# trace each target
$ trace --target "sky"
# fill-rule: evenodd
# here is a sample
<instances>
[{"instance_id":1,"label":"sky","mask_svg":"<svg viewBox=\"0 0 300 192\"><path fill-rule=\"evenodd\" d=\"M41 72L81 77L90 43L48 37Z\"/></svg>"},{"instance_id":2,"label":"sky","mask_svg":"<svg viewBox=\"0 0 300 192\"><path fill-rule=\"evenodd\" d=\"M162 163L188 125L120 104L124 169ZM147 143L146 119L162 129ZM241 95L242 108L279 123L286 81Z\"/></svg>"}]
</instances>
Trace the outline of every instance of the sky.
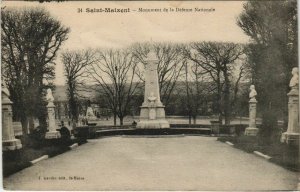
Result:
<instances>
[{"instance_id":1,"label":"sky","mask_svg":"<svg viewBox=\"0 0 300 192\"><path fill-rule=\"evenodd\" d=\"M149 2L145 1L118 2L96 1L83 1L40 3L36 2L4 1L1 6L21 8L24 7L43 7L50 12L51 16L60 21L65 26L71 29L68 40L63 45L60 52L64 50L72 50L92 48L122 48L136 42L164 42L185 43L195 41L219 41L228 42L245 43L250 40L236 24L236 19L243 9L243 1L190 1L186 2L180 1L174 1L170 2L166 1L153 1ZM117 8L130 9L130 13L89 13L84 10L96 8ZM59 54L56 60L56 78L54 84L59 85L64 84L63 65L60 60ZM149 13L136 11L140 8L147 9L161 9L162 11ZM194 9L192 12L170 12L170 9L176 10L176 8ZM214 11L208 12L195 12L194 8L214 9ZM80 7L84 12L77 13ZM163 12L164 7L168 12Z\"/></svg>"}]
</instances>

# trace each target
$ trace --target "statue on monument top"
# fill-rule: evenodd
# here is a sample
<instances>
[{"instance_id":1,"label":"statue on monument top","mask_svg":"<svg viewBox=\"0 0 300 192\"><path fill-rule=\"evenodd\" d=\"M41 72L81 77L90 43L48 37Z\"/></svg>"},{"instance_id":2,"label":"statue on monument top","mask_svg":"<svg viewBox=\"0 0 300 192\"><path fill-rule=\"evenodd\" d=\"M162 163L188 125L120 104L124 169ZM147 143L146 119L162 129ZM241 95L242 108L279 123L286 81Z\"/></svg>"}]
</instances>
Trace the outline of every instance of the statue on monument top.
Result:
<instances>
[{"instance_id":1,"label":"statue on monument top","mask_svg":"<svg viewBox=\"0 0 300 192\"><path fill-rule=\"evenodd\" d=\"M255 86L254 85L250 85L250 91L249 96L250 100L256 100L255 96L256 98L257 95L257 91L256 93Z\"/></svg>"},{"instance_id":2,"label":"statue on monument top","mask_svg":"<svg viewBox=\"0 0 300 192\"><path fill-rule=\"evenodd\" d=\"M292 73L293 77L291 78L289 86L293 89L294 88L298 88L299 82L298 69L299 68L295 67L292 69Z\"/></svg>"},{"instance_id":3,"label":"statue on monument top","mask_svg":"<svg viewBox=\"0 0 300 192\"><path fill-rule=\"evenodd\" d=\"M2 93L4 93L8 98L10 95L10 93L8 89L3 82L1 83L2 89Z\"/></svg>"},{"instance_id":4,"label":"statue on monument top","mask_svg":"<svg viewBox=\"0 0 300 192\"><path fill-rule=\"evenodd\" d=\"M48 103L52 103L54 100L54 98L52 94L52 90L49 88L48 87L47 92L46 99Z\"/></svg>"},{"instance_id":5,"label":"statue on monument top","mask_svg":"<svg viewBox=\"0 0 300 192\"><path fill-rule=\"evenodd\" d=\"M87 120L96 120L97 118L94 112L92 107L90 106L87 108L86 115Z\"/></svg>"}]
</instances>

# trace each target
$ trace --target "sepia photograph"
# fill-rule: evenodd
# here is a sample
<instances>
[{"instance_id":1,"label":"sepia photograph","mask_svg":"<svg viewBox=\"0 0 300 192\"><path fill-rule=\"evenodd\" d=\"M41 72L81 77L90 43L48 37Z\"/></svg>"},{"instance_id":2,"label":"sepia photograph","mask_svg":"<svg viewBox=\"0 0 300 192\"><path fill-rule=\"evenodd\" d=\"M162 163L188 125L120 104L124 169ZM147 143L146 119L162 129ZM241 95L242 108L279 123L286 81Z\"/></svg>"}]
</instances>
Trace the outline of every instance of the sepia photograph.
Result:
<instances>
[{"instance_id":1,"label":"sepia photograph","mask_svg":"<svg viewBox=\"0 0 300 192\"><path fill-rule=\"evenodd\" d=\"M1 4L1 46L2 162L2 190L7 191L242 191L282 190L295 191L300 190L300 170L299 151L300 138L299 115L298 40L298 0L198 1L123 1L31 0L25 1L3 0Z\"/></svg>"}]
</instances>

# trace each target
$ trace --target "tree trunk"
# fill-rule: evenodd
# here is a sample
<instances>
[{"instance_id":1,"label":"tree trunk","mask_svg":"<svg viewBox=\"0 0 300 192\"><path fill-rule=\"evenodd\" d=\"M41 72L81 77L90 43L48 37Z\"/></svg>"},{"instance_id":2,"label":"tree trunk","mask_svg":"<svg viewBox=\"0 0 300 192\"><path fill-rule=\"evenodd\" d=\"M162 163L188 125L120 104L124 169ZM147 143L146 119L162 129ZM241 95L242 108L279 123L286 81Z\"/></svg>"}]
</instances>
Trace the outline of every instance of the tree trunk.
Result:
<instances>
[{"instance_id":1,"label":"tree trunk","mask_svg":"<svg viewBox=\"0 0 300 192\"><path fill-rule=\"evenodd\" d=\"M78 117L78 106L76 98L74 97L75 93L75 92L72 87L73 86L69 85L69 104L70 114L70 118L71 118L73 122L74 119L77 123Z\"/></svg>"},{"instance_id":2,"label":"tree trunk","mask_svg":"<svg viewBox=\"0 0 300 192\"><path fill-rule=\"evenodd\" d=\"M120 122L120 126L123 126L123 119L124 117L122 115L120 118L119 116Z\"/></svg>"},{"instance_id":3,"label":"tree trunk","mask_svg":"<svg viewBox=\"0 0 300 192\"><path fill-rule=\"evenodd\" d=\"M41 126L43 132L46 132L47 130L47 123L46 116L42 115L44 116L40 116L38 119L39 121L39 125Z\"/></svg>"},{"instance_id":4,"label":"tree trunk","mask_svg":"<svg viewBox=\"0 0 300 192\"><path fill-rule=\"evenodd\" d=\"M217 77L217 103L218 117L220 124L221 126L222 124L222 115L221 100L221 90L222 92L221 87L220 73L218 70Z\"/></svg>"},{"instance_id":5,"label":"tree trunk","mask_svg":"<svg viewBox=\"0 0 300 192\"><path fill-rule=\"evenodd\" d=\"M218 118L220 125L224 124L223 123L222 120L223 122L222 114L220 112Z\"/></svg>"},{"instance_id":6,"label":"tree trunk","mask_svg":"<svg viewBox=\"0 0 300 192\"><path fill-rule=\"evenodd\" d=\"M28 119L26 117L22 117L21 120L22 128L22 132L23 136L27 135L28 133Z\"/></svg>"},{"instance_id":7,"label":"tree trunk","mask_svg":"<svg viewBox=\"0 0 300 192\"><path fill-rule=\"evenodd\" d=\"M118 125L117 124L117 115L115 113L113 119L114 117L114 126Z\"/></svg>"},{"instance_id":8,"label":"tree trunk","mask_svg":"<svg viewBox=\"0 0 300 192\"><path fill-rule=\"evenodd\" d=\"M277 117L275 113L274 114L274 109L266 109L263 111L262 118L262 124L260 130L260 135L264 137L266 142L270 142L272 138L276 135L279 130L278 131Z\"/></svg>"},{"instance_id":9,"label":"tree trunk","mask_svg":"<svg viewBox=\"0 0 300 192\"><path fill-rule=\"evenodd\" d=\"M192 109L190 108L192 108L190 100L189 84L188 79L188 72L187 63L185 63L185 79L186 87L187 103L188 116L189 120L189 125L191 125L191 117L192 119L191 111Z\"/></svg>"},{"instance_id":10,"label":"tree trunk","mask_svg":"<svg viewBox=\"0 0 300 192\"><path fill-rule=\"evenodd\" d=\"M189 125L191 125L191 123L192 117L190 113L189 112L188 118L189 116Z\"/></svg>"},{"instance_id":11,"label":"tree trunk","mask_svg":"<svg viewBox=\"0 0 300 192\"><path fill-rule=\"evenodd\" d=\"M29 116L28 119L28 125L30 133L32 133L32 132L34 129L34 117L33 116Z\"/></svg>"},{"instance_id":12,"label":"tree trunk","mask_svg":"<svg viewBox=\"0 0 300 192\"><path fill-rule=\"evenodd\" d=\"M225 87L224 94L224 111L225 121L225 125L230 125L231 108L230 101L230 84L228 76L227 70L228 69L224 70Z\"/></svg>"},{"instance_id":13,"label":"tree trunk","mask_svg":"<svg viewBox=\"0 0 300 192\"><path fill-rule=\"evenodd\" d=\"M193 124L196 124L197 116L195 114L193 117Z\"/></svg>"}]
</instances>

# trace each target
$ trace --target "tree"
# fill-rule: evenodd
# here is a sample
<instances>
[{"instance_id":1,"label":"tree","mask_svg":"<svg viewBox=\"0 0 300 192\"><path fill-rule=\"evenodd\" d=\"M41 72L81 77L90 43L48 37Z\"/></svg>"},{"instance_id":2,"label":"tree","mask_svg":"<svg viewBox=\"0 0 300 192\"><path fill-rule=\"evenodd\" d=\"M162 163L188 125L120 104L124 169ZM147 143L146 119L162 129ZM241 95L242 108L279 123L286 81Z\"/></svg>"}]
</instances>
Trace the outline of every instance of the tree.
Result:
<instances>
[{"instance_id":1,"label":"tree","mask_svg":"<svg viewBox=\"0 0 300 192\"><path fill-rule=\"evenodd\" d=\"M245 108L247 112L248 110L249 112L248 103L249 99L248 94L251 81L251 69L249 65L248 59L245 54L244 54L235 65L232 65L230 79L231 87L230 85L231 98L232 118L236 116L237 114L242 115L248 115L247 113L245 114ZM245 106L244 104L246 101L247 105Z\"/></svg>"},{"instance_id":2,"label":"tree","mask_svg":"<svg viewBox=\"0 0 300 192\"><path fill-rule=\"evenodd\" d=\"M191 43L189 47L184 50L185 57L190 60L196 63L208 73L209 73L212 79L216 83L217 97L216 96L217 103L217 107L219 111L219 120L222 124L222 114L224 110L225 122L226 125L230 124L231 113L230 90L231 83L230 78L232 74L232 66L243 54L243 46L238 44L230 43L204 42L199 43ZM222 107L222 99L224 99L224 107Z\"/></svg>"},{"instance_id":3,"label":"tree","mask_svg":"<svg viewBox=\"0 0 300 192\"><path fill-rule=\"evenodd\" d=\"M144 66L146 63L145 59L147 58L147 54L151 51L154 51L157 57L158 61L158 67L157 65L159 84L160 94L162 102L167 106L169 103L170 98L174 90L174 88L178 79L182 74L184 65L184 60L182 54L182 47L181 45L165 43L154 43L152 44L146 43L142 44L136 44L132 46L133 53L135 57L142 65L137 68L136 72L139 78L144 82L144 75L143 77L144 70Z\"/></svg>"},{"instance_id":4,"label":"tree","mask_svg":"<svg viewBox=\"0 0 300 192\"><path fill-rule=\"evenodd\" d=\"M290 70L298 65L298 45L297 14L297 1L292 0L290 1L250 1L244 4L244 10L237 19L237 23L246 34L251 37L252 43L248 46L247 53L251 67L253 84L255 84L258 92L258 97L262 111L263 122L260 131L263 136L268 136L277 131L277 121L280 116L287 120L287 97L286 95L289 90L289 81L291 77Z\"/></svg>"},{"instance_id":5,"label":"tree","mask_svg":"<svg viewBox=\"0 0 300 192\"><path fill-rule=\"evenodd\" d=\"M80 96L79 91L84 90L85 83L84 81L87 77L87 73L86 69L91 65L97 61L97 59L94 51L90 50L83 50L79 51L67 51L61 54L62 61L64 65L64 72L66 77L67 91L68 100L70 111L71 119L76 122L78 121L78 117L79 113L78 109L79 107L79 100Z\"/></svg>"},{"instance_id":6,"label":"tree","mask_svg":"<svg viewBox=\"0 0 300 192\"><path fill-rule=\"evenodd\" d=\"M185 60L184 70L185 74L184 77L186 97L184 97L189 118L189 123L190 125L193 118L193 123L196 124L196 119L199 112L199 109L202 105L207 103L207 97L212 90L213 92L214 86L212 86L210 82L208 73L196 63L194 62L187 63L189 61Z\"/></svg>"},{"instance_id":7,"label":"tree","mask_svg":"<svg viewBox=\"0 0 300 192\"><path fill-rule=\"evenodd\" d=\"M22 123L23 133L26 134L29 120L29 128L33 129L33 118L37 117L41 126L46 128L46 104L43 98L45 89L51 86L51 81L54 77L54 63L57 53L63 42L67 40L67 36L69 29L62 26L60 22L52 18L49 13L42 9L33 9L29 8L24 10L6 9L2 10L1 15L1 22L2 64L2 75L10 91L13 104L14 119L20 119Z\"/></svg>"},{"instance_id":8,"label":"tree","mask_svg":"<svg viewBox=\"0 0 300 192\"><path fill-rule=\"evenodd\" d=\"M100 89L106 97L107 101L114 116L114 125L116 125L116 118L118 117L120 120L120 125L123 125L123 121L124 117L130 113L130 106L132 99L136 92L140 84L139 80L136 76L137 62L136 60L130 52L125 50L110 50L104 51L98 50L98 61L90 66L89 71L92 78L96 84L100 86Z\"/></svg>"}]
</instances>

